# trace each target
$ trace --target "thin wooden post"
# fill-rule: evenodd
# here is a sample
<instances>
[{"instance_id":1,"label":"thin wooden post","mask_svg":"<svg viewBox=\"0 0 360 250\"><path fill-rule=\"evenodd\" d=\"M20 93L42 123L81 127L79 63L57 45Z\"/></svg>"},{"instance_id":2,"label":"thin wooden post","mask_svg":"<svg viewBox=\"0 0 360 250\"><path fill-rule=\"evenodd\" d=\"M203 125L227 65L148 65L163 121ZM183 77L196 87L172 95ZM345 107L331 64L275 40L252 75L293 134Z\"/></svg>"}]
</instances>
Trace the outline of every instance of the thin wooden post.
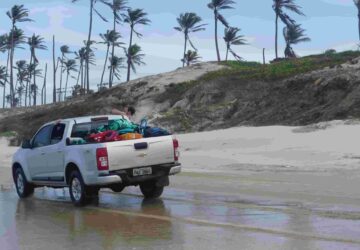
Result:
<instances>
[{"instance_id":1,"label":"thin wooden post","mask_svg":"<svg viewBox=\"0 0 360 250\"><path fill-rule=\"evenodd\" d=\"M265 48L263 48L263 65L267 64L266 63L265 54Z\"/></svg>"},{"instance_id":2,"label":"thin wooden post","mask_svg":"<svg viewBox=\"0 0 360 250\"><path fill-rule=\"evenodd\" d=\"M55 35L53 35L53 103L56 103L56 74L57 68L56 70L55 54Z\"/></svg>"}]
</instances>

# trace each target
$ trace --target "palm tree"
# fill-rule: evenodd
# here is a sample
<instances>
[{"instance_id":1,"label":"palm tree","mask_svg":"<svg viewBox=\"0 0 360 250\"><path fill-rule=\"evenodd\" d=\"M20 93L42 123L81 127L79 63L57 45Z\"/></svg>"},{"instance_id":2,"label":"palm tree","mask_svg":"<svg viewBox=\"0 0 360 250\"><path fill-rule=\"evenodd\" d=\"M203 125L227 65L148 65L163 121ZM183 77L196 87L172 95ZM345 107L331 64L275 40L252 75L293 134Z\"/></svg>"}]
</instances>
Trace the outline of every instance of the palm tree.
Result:
<instances>
[{"instance_id":1,"label":"palm tree","mask_svg":"<svg viewBox=\"0 0 360 250\"><path fill-rule=\"evenodd\" d=\"M202 58L198 55L197 51L193 51L189 50L188 51L185 55L183 61L188 66L192 65L190 64L198 63L200 58Z\"/></svg>"},{"instance_id":2,"label":"palm tree","mask_svg":"<svg viewBox=\"0 0 360 250\"><path fill-rule=\"evenodd\" d=\"M47 50L47 46L43 43L45 43L43 38L41 36L33 34L33 36L29 38L28 39L28 43L30 50L32 58L34 61L34 63L38 63L39 62L36 56L36 49L45 50ZM29 62L32 63L32 61Z\"/></svg>"},{"instance_id":3,"label":"palm tree","mask_svg":"<svg viewBox=\"0 0 360 250\"><path fill-rule=\"evenodd\" d=\"M113 0L112 3L106 3L111 9L113 13L113 32L116 32L116 24L120 24L122 22L124 15L121 13L129 8L127 6L128 2L125 0ZM115 43L113 43L111 47L112 47L111 54L111 58L113 58L115 54ZM111 79L113 78L110 73L109 75L109 86L111 89L112 85ZM112 71L109 72L111 73Z\"/></svg>"},{"instance_id":4,"label":"palm tree","mask_svg":"<svg viewBox=\"0 0 360 250\"><path fill-rule=\"evenodd\" d=\"M27 106L27 99L28 83L29 83L28 79L29 75L27 69L28 66L26 61L25 60L21 60L16 62L16 66L15 69L17 69L17 79L20 85L20 87L23 87L22 90L25 94L25 106ZM22 96L19 96L20 100L20 104L21 104ZM26 84L24 87L24 83L26 82ZM17 92L19 95L18 91Z\"/></svg>"},{"instance_id":5,"label":"palm tree","mask_svg":"<svg viewBox=\"0 0 360 250\"><path fill-rule=\"evenodd\" d=\"M85 50L85 58L84 63L85 61L85 66L88 65L96 65L96 63L94 49L90 46L96 42L94 41L90 41L90 45L88 53L86 49ZM84 85L86 81L86 91L87 93L91 93L90 87L89 83L90 84L88 77L90 75L86 74L85 73L84 81ZM86 66L85 68L85 72L86 72L88 68ZM85 85L84 86L85 88Z\"/></svg>"},{"instance_id":6,"label":"palm tree","mask_svg":"<svg viewBox=\"0 0 360 250\"><path fill-rule=\"evenodd\" d=\"M36 77L42 77L42 70L38 69L37 68L38 64L36 63L32 63L28 65L27 70L29 75L31 74L36 80ZM32 94L33 96L33 106L36 106L37 101L38 87L36 84L36 81L34 81L34 83L29 86L29 96L30 98ZM29 100L29 105L30 103L31 97Z\"/></svg>"},{"instance_id":7,"label":"palm tree","mask_svg":"<svg viewBox=\"0 0 360 250\"><path fill-rule=\"evenodd\" d=\"M64 99L66 99L67 88L68 84L68 80L71 73L72 72L77 72L77 67L76 60L72 59L68 60L67 59L64 63L64 72L66 71L67 76L66 79L65 90L65 94Z\"/></svg>"},{"instance_id":8,"label":"palm tree","mask_svg":"<svg viewBox=\"0 0 360 250\"><path fill-rule=\"evenodd\" d=\"M8 103L11 108L12 105L12 101L13 103L11 95L9 93L8 96L7 94L5 98L7 105Z\"/></svg>"},{"instance_id":9,"label":"palm tree","mask_svg":"<svg viewBox=\"0 0 360 250\"><path fill-rule=\"evenodd\" d=\"M121 37L119 33L115 31L111 30L107 30L107 32L103 34L100 34L100 38L101 37L103 41L99 43L106 44L107 48L106 56L102 74L101 79L100 86L101 88L103 84L103 80L109 56L110 46L111 46L114 48L116 45L117 47L124 43L118 42L117 42L120 37ZM109 86L111 89L111 84L109 81Z\"/></svg>"},{"instance_id":10,"label":"palm tree","mask_svg":"<svg viewBox=\"0 0 360 250\"><path fill-rule=\"evenodd\" d=\"M295 24L295 21L289 16L284 11L284 9L297 13L299 15L303 15L305 14L301 11L301 7L295 4L295 0L273 0L273 5L272 7L276 15L275 24L275 46L276 60L278 57L278 19L280 18L281 20L286 26Z\"/></svg>"},{"instance_id":11,"label":"palm tree","mask_svg":"<svg viewBox=\"0 0 360 250\"><path fill-rule=\"evenodd\" d=\"M358 11L358 26L359 38L360 40L360 0L353 0L356 7L357 7Z\"/></svg>"},{"instance_id":12,"label":"palm tree","mask_svg":"<svg viewBox=\"0 0 360 250\"><path fill-rule=\"evenodd\" d=\"M297 24L293 25L289 25L283 29L283 34L286 42L285 57L288 58L292 58L296 57L296 55L291 46L297 44L301 42L306 42L310 41L310 38L309 38L304 34L305 30L301 28L301 24L295 25Z\"/></svg>"},{"instance_id":13,"label":"palm tree","mask_svg":"<svg viewBox=\"0 0 360 250\"><path fill-rule=\"evenodd\" d=\"M128 65L130 65L131 68L134 73L136 73L136 66L134 65L142 66L140 65L145 65L145 64L142 60L145 55L146 54L141 54L142 50L141 51L141 47L136 44L134 44L127 50L129 51L125 51ZM128 74L128 82L130 79L130 74Z\"/></svg>"},{"instance_id":14,"label":"palm tree","mask_svg":"<svg viewBox=\"0 0 360 250\"><path fill-rule=\"evenodd\" d=\"M22 44L26 43L26 38L24 35L24 31L15 27L15 29L10 31L9 37L10 41L9 39L10 56L8 57L10 64L9 66L11 67L10 73L10 75L12 70L13 72L14 66L12 66L10 65L14 63L12 62L11 61L11 55L15 50L17 48L24 49L22 46ZM15 96L15 90L14 85L13 86L13 90L11 90L11 85L10 88L10 96ZM13 79L13 84L14 84L14 77ZM12 37L12 41L11 43L11 39Z\"/></svg>"},{"instance_id":15,"label":"palm tree","mask_svg":"<svg viewBox=\"0 0 360 250\"><path fill-rule=\"evenodd\" d=\"M10 50L11 48L10 43L10 39L8 34L4 34L0 36L0 52L2 53L6 53L7 51L7 58L6 73L7 78L8 76L8 70L10 54ZM5 81L3 87L3 103L2 107L5 108L6 83L9 81Z\"/></svg>"},{"instance_id":16,"label":"palm tree","mask_svg":"<svg viewBox=\"0 0 360 250\"><path fill-rule=\"evenodd\" d=\"M33 64L35 68L34 67L34 71L36 71L36 68L39 62L39 61L36 56L36 49L45 50L47 49L47 47L44 43L44 39L38 35L33 34L32 37L28 38L28 43L30 50L31 53L30 64ZM36 85L36 75L34 75L33 80L33 84ZM32 77L32 72L30 72L29 79L30 82ZM36 97L34 100L34 105L36 105Z\"/></svg>"},{"instance_id":17,"label":"palm tree","mask_svg":"<svg viewBox=\"0 0 360 250\"><path fill-rule=\"evenodd\" d=\"M227 49L226 54L226 61L228 61L228 55L229 51L237 60L239 60L242 58L236 54L231 48L232 45L244 45L246 44L246 40L245 40L243 35L238 35L237 33L242 30L241 29L233 27L228 27L230 28L225 28L224 36L224 40L226 44Z\"/></svg>"},{"instance_id":18,"label":"palm tree","mask_svg":"<svg viewBox=\"0 0 360 250\"><path fill-rule=\"evenodd\" d=\"M11 10L6 13L7 15L11 20L12 24L10 40L11 47L10 58L10 96L13 97L14 95L14 88L13 69L13 65L15 46L15 33L17 29L16 24L20 22L27 22L32 21L29 17L28 19L29 10L25 8L24 9L24 5L14 5L11 9Z\"/></svg>"},{"instance_id":19,"label":"palm tree","mask_svg":"<svg viewBox=\"0 0 360 250\"><path fill-rule=\"evenodd\" d=\"M215 24L215 41L217 56L218 62L222 61L221 60L218 43L218 21L220 21L225 27L229 27L229 25L225 18L219 13L220 10L229 9L233 9L232 4L235 4L235 1L231 0L211 0L211 1L208 5L209 8L213 10L214 14Z\"/></svg>"},{"instance_id":20,"label":"palm tree","mask_svg":"<svg viewBox=\"0 0 360 250\"><path fill-rule=\"evenodd\" d=\"M64 68L64 64L66 56L66 54L68 54L72 53L67 45L64 45L60 47L60 49L62 56L60 60L61 67L60 72L60 88L58 100L61 101L62 85L63 76Z\"/></svg>"},{"instance_id":21,"label":"palm tree","mask_svg":"<svg viewBox=\"0 0 360 250\"><path fill-rule=\"evenodd\" d=\"M187 48L187 42L189 41L190 44L192 48L193 48L196 52L197 50L191 41L188 34L200 31L205 30L204 26L206 26L206 24L201 24L199 23L203 20L195 13L186 13L184 14L180 14L180 15L177 19L177 21L179 25L178 27L174 27L174 29L184 33L184 39L185 37L184 45L183 60L182 58L183 64L183 68L185 65L185 59Z\"/></svg>"},{"instance_id":22,"label":"palm tree","mask_svg":"<svg viewBox=\"0 0 360 250\"><path fill-rule=\"evenodd\" d=\"M92 39L91 41L93 22L93 13L95 12L103 21L107 22L107 19L103 16L100 13L95 7L95 4L99 1L103 3L106 3L106 0L90 0L89 20L89 25L88 38L86 42L86 51L85 51L87 55L86 57L89 58L89 54L91 53L91 49ZM90 76L89 69L90 63L87 59L85 62L85 66L87 90L89 92L90 85L89 78L90 80L89 74ZM73 4L74 3L75 3L79 1L80 0L71 0Z\"/></svg>"},{"instance_id":23,"label":"palm tree","mask_svg":"<svg viewBox=\"0 0 360 250\"><path fill-rule=\"evenodd\" d=\"M16 92L18 96L18 100L20 101L18 101L20 108L22 105L22 95L24 94L25 90L25 89L24 85L21 85L16 88Z\"/></svg>"},{"instance_id":24,"label":"palm tree","mask_svg":"<svg viewBox=\"0 0 360 250\"><path fill-rule=\"evenodd\" d=\"M30 85L30 90L29 90L31 94L32 94L34 99L34 103L36 102L36 98L38 93L38 86L33 84Z\"/></svg>"},{"instance_id":25,"label":"palm tree","mask_svg":"<svg viewBox=\"0 0 360 250\"><path fill-rule=\"evenodd\" d=\"M86 55L86 47L82 47L78 52L75 52L76 56L75 60L79 60L79 70L77 80L77 85L79 85L79 81L81 78L81 89L84 89L85 84L84 83L84 63L86 58L85 53Z\"/></svg>"},{"instance_id":26,"label":"palm tree","mask_svg":"<svg viewBox=\"0 0 360 250\"><path fill-rule=\"evenodd\" d=\"M119 58L121 57L114 56L109 59L110 63L109 67L108 67L109 69L112 73L112 79L110 80L113 80L114 75L119 81L120 77L120 70L125 67L123 66L124 58Z\"/></svg>"},{"instance_id":27,"label":"palm tree","mask_svg":"<svg viewBox=\"0 0 360 250\"><path fill-rule=\"evenodd\" d=\"M151 21L147 18L148 14L141 9L137 9L133 10L132 9L128 9L127 13L124 18L124 22L129 24L131 30L130 35L130 39L128 51L127 50L126 54L131 56L132 52L134 52L134 48L138 47L139 48L141 47L137 46L133 47L133 36L134 32L139 38L143 35L141 34L135 30L135 26L139 24L145 25L149 25ZM130 79L130 69L133 68L131 58L127 58L127 81L131 80ZM133 51L129 51L132 49Z\"/></svg>"},{"instance_id":28,"label":"palm tree","mask_svg":"<svg viewBox=\"0 0 360 250\"><path fill-rule=\"evenodd\" d=\"M7 79L7 70L5 66L0 66L0 86L4 88L5 90ZM3 97L5 103L6 98L5 93L4 91L4 95ZM5 108L5 105L2 107Z\"/></svg>"}]
</instances>

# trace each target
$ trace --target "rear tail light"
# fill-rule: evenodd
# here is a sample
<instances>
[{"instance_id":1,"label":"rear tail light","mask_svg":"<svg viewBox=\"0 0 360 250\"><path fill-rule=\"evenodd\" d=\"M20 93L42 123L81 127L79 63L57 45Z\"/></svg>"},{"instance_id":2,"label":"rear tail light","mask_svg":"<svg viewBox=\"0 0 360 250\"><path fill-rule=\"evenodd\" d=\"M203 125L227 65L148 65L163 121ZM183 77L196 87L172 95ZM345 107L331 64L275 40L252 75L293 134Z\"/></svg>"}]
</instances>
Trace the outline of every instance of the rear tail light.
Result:
<instances>
[{"instance_id":1,"label":"rear tail light","mask_svg":"<svg viewBox=\"0 0 360 250\"><path fill-rule=\"evenodd\" d=\"M179 149L179 143L177 139L173 139L174 156L174 160L176 163L179 159L180 154Z\"/></svg>"},{"instance_id":2,"label":"rear tail light","mask_svg":"<svg viewBox=\"0 0 360 250\"><path fill-rule=\"evenodd\" d=\"M109 170L108 154L107 149L108 148L98 148L96 151L97 167L99 171L108 170Z\"/></svg>"}]
</instances>

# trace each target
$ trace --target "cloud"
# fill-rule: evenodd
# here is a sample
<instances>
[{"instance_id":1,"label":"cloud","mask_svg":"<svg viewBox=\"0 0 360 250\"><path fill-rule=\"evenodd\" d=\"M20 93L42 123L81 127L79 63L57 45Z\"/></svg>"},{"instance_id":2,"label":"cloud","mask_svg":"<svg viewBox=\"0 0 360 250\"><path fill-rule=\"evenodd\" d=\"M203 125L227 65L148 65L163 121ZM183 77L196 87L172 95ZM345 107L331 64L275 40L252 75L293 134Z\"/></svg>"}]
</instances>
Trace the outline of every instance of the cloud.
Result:
<instances>
[{"instance_id":1,"label":"cloud","mask_svg":"<svg viewBox=\"0 0 360 250\"><path fill-rule=\"evenodd\" d=\"M75 46L83 46L83 41L87 39L87 35L84 33L76 32L72 30L65 27L64 24L65 19L69 19L74 17L75 13L73 10L64 6L52 6L54 7L34 8L30 10L31 15L42 14L46 14L48 19L48 25L44 28L40 28L32 25L28 25L27 28L29 31L34 33L39 34L44 37L46 41L51 41L54 34L56 35L56 41L60 43L67 44Z\"/></svg>"},{"instance_id":2,"label":"cloud","mask_svg":"<svg viewBox=\"0 0 360 250\"><path fill-rule=\"evenodd\" d=\"M353 0L321 0L321 1L326 3L335 5L350 6L350 5L353 6L354 4Z\"/></svg>"}]
</instances>

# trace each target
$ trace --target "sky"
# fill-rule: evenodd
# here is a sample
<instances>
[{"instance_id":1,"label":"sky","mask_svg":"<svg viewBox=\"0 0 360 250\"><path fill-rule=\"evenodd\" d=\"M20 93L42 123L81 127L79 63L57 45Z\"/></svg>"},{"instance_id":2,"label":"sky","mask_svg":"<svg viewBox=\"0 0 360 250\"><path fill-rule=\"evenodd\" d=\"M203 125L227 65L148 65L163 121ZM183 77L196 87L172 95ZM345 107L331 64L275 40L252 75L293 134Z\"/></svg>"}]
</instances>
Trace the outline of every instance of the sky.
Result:
<instances>
[{"instance_id":1,"label":"sky","mask_svg":"<svg viewBox=\"0 0 360 250\"><path fill-rule=\"evenodd\" d=\"M181 60L184 40L183 35L174 29L177 24L176 18L183 12L195 12L203 19L203 23L207 24L205 31L191 34L191 38L203 61L212 61L216 60L214 36L214 23L212 11L207 8L208 0L129 0L128 6L132 8L140 8L147 12L152 25L137 28L144 35L141 39L136 37L134 42L141 46L146 56L144 60L146 65L138 68L137 74L132 75L132 79L173 70L181 66ZM19 28L23 29L28 37L34 34L44 37L49 50L36 52L41 62L40 67L44 68L44 63L49 63L49 70L52 71L52 57L51 46L52 36L56 35L56 44L57 56L60 55L59 47L66 44L74 51L78 50L86 39L89 23L89 0L78 0L77 4L69 0L0 0L0 34L9 31L11 23L5 13L15 4L24 4L26 8L30 10L30 17L35 21L30 23L19 23ZM306 30L306 34L311 38L311 42L293 46L296 53L301 56L323 52L328 49L334 49L340 51L357 48L359 37L358 33L357 10L352 0L294 0L301 7L306 16L301 16L291 13L290 15ZM271 60L275 57L274 47L275 17L272 7L272 0L235 0L234 9L221 11L231 26L241 28L241 33L248 40L248 45L234 47L235 51L246 61L262 61L262 49L266 48L266 59ZM91 68L90 76L93 89L99 82L104 63L106 48L101 45L97 45L96 55L97 59L96 65ZM92 40L100 41L99 35L112 27L111 22L106 23L95 15ZM30 56L29 49L25 45L23 50L17 50L15 56L17 60L29 60ZM112 16L110 9L100 2L96 2L96 9L111 20ZM117 30L122 34L122 42L128 43L129 37L129 28L125 25L118 25ZM219 37L222 59L225 55L225 45L222 39L225 28L220 26ZM284 42L282 36L282 24L280 24L279 40L280 44L279 53L282 54L284 49ZM0 54L0 64L5 65L6 54ZM123 51L119 49L116 54L123 57ZM118 82L124 81L125 71L122 77ZM48 82L52 81L49 73ZM74 85L74 80L71 80L70 85Z\"/></svg>"}]
</instances>

